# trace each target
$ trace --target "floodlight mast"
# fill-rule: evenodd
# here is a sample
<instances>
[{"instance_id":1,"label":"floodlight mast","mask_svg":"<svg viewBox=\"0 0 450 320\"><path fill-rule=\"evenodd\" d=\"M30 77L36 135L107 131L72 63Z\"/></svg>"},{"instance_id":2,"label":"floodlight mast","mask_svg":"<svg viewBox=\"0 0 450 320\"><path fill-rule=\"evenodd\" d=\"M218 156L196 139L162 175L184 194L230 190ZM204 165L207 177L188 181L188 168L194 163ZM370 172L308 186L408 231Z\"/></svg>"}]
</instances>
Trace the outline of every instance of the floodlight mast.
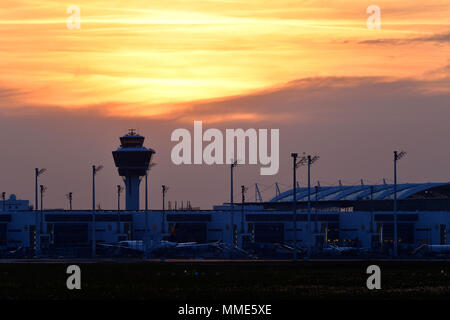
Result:
<instances>
[{"instance_id":1,"label":"floodlight mast","mask_svg":"<svg viewBox=\"0 0 450 320\"><path fill-rule=\"evenodd\" d=\"M310 237L309 247L309 251L311 251L312 241L313 241L312 237L311 222L311 188L310 177L311 165L319 159L319 156L315 155L314 156L308 155L307 159L308 167L308 225Z\"/></svg>"},{"instance_id":2,"label":"floodlight mast","mask_svg":"<svg viewBox=\"0 0 450 320\"><path fill-rule=\"evenodd\" d=\"M231 241L234 242L234 228L235 226L234 221L234 184L233 177L234 177L233 173L234 169L238 164L238 160L236 159L231 159L230 168L230 201L231 207L230 222L232 234Z\"/></svg>"},{"instance_id":3,"label":"floodlight mast","mask_svg":"<svg viewBox=\"0 0 450 320\"><path fill-rule=\"evenodd\" d=\"M36 256L39 256L40 252L40 232L41 234L40 227L40 219L38 195L38 177L43 174L46 170L45 168L39 169L40 168L35 168L35 209L36 213L35 222L36 227L35 232L36 236L35 251Z\"/></svg>"},{"instance_id":4,"label":"floodlight mast","mask_svg":"<svg viewBox=\"0 0 450 320\"><path fill-rule=\"evenodd\" d=\"M6 198L6 192L2 192L2 201L3 199L2 204L2 208L3 206L2 210L5 211L5 207L6 203L5 204Z\"/></svg>"},{"instance_id":5,"label":"floodlight mast","mask_svg":"<svg viewBox=\"0 0 450 320\"><path fill-rule=\"evenodd\" d=\"M164 185L162 185L162 195L163 199L162 204L162 210L165 211L165 195L169 188L168 186Z\"/></svg>"},{"instance_id":6,"label":"floodlight mast","mask_svg":"<svg viewBox=\"0 0 450 320\"><path fill-rule=\"evenodd\" d=\"M241 207L241 241L242 241L242 235L244 232L244 214L245 196L246 191L247 193L248 188L243 185L242 184L241 189L242 204ZM241 244L242 247L242 242Z\"/></svg>"},{"instance_id":7,"label":"floodlight mast","mask_svg":"<svg viewBox=\"0 0 450 320\"><path fill-rule=\"evenodd\" d=\"M41 199L40 208L41 213L43 210L43 196L45 192L47 189L47 187L43 185L40 185L40 201ZM40 225L42 224L40 220ZM42 219L42 214L41 217Z\"/></svg>"},{"instance_id":8,"label":"floodlight mast","mask_svg":"<svg viewBox=\"0 0 450 320\"><path fill-rule=\"evenodd\" d=\"M95 177L97 173L103 169L102 165L98 166L92 165L92 258L95 258L96 254L96 224L95 215L96 211L95 202Z\"/></svg>"},{"instance_id":9,"label":"floodlight mast","mask_svg":"<svg viewBox=\"0 0 450 320\"><path fill-rule=\"evenodd\" d=\"M152 167L156 165L156 163L150 162L147 169L146 168L145 181L145 252L147 253L148 248L149 232L148 212L149 204L149 189L148 178L148 174Z\"/></svg>"},{"instance_id":10,"label":"floodlight mast","mask_svg":"<svg viewBox=\"0 0 450 320\"><path fill-rule=\"evenodd\" d=\"M370 228L370 232L373 233L374 231L374 211L373 202L374 186L370 186L370 192L371 210L371 217Z\"/></svg>"},{"instance_id":11,"label":"floodlight mast","mask_svg":"<svg viewBox=\"0 0 450 320\"><path fill-rule=\"evenodd\" d=\"M2 210L5 211L6 205L6 192L2 192L2 201L3 199L2 204Z\"/></svg>"},{"instance_id":12,"label":"floodlight mast","mask_svg":"<svg viewBox=\"0 0 450 320\"><path fill-rule=\"evenodd\" d=\"M95 177L97 173L103 169L103 167L102 165L98 166L93 165L92 168L92 175L93 181L92 188L93 186L92 193L92 210L95 211Z\"/></svg>"},{"instance_id":13,"label":"floodlight mast","mask_svg":"<svg viewBox=\"0 0 450 320\"><path fill-rule=\"evenodd\" d=\"M297 212L296 208L297 198L296 199L298 183L296 176L296 169L301 166L303 166L307 164L309 164L308 159L309 155L308 157L304 156L302 156L297 162L298 154L296 153L291 153L291 157L293 158L293 202L294 224L294 261L298 260L297 259L297 218L296 214ZM308 224L309 222L309 214L308 216Z\"/></svg>"},{"instance_id":14,"label":"floodlight mast","mask_svg":"<svg viewBox=\"0 0 450 320\"><path fill-rule=\"evenodd\" d=\"M66 194L66 197L69 201L69 210L72 211L72 200L73 196L72 198L73 193L71 192L70 192Z\"/></svg>"},{"instance_id":15,"label":"floodlight mast","mask_svg":"<svg viewBox=\"0 0 450 320\"><path fill-rule=\"evenodd\" d=\"M230 176L231 174L230 181L230 202L233 209L234 202L233 193L234 191L233 186L234 188L233 175L233 168L237 166L238 162L237 160L232 159L232 163L230 165Z\"/></svg>"},{"instance_id":16,"label":"floodlight mast","mask_svg":"<svg viewBox=\"0 0 450 320\"><path fill-rule=\"evenodd\" d=\"M404 151L397 152L399 151L395 150L394 153L394 202L393 206L394 216L394 248L393 253L394 257L398 257L398 238L397 219L397 161L398 161L404 157L408 154Z\"/></svg>"},{"instance_id":17,"label":"floodlight mast","mask_svg":"<svg viewBox=\"0 0 450 320\"><path fill-rule=\"evenodd\" d=\"M145 180L145 210L148 211L149 204L150 200L149 197L149 193L150 187L148 183L148 171L150 171L152 167L153 167L157 165L156 163L151 162L148 167L146 171Z\"/></svg>"},{"instance_id":18,"label":"floodlight mast","mask_svg":"<svg viewBox=\"0 0 450 320\"><path fill-rule=\"evenodd\" d=\"M315 191L315 214L314 229L316 234L318 231L318 227L317 223L318 217L318 212L317 208L318 202L318 195L320 188L320 184L318 183L319 184L314 187Z\"/></svg>"},{"instance_id":19,"label":"floodlight mast","mask_svg":"<svg viewBox=\"0 0 450 320\"><path fill-rule=\"evenodd\" d=\"M297 184L296 177L296 170L299 165L297 162L298 153L291 153L291 157L293 158L293 220L294 240L294 241L293 261L297 261L297 219L296 212L297 214L296 205L296 192L297 194L296 188ZM279 193L278 185L277 183L276 186Z\"/></svg>"},{"instance_id":20,"label":"floodlight mast","mask_svg":"<svg viewBox=\"0 0 450 320\"><path fill-rule=\"evenodd\" d=\"M311 253L312 236L311 223L311 192L310 173L311 165L321 158L317 155L312 156L310 155L306 155L308 156L303 156L298 162L298 166L307 165L308 169L308 214L307 212L308 220L309 239L308 248L308 255L312 254Z\"/></svg>"},{"instance_id":21,"label":"floodlight mast","mask_svg":"<svg viewBox=\"0 0 450 320\"><path fill-rule=\"evenodd\" d=\"M167 190L168 192L169 187L165 185L162 185L162 219L161 234L163 234L165 229L164 218L165 220L165 197Z\"/></svg>"},{"instance_id":22,"label":"floodlight mast","mask_svg":"<svg viewBox=\"0 0 450 320\"><path fill-rule=\"evenodd\" d=\"M117 226L117 233L119 234L121 233L120 220L120 196L123 190L123 187L121 185L117 185L117 211L118 215Z\"/></svg>"},{"instance_id":23,"label":"floodlight mast","mask_svg":"<svg viewBox=\"0 0 450 320\"><path fill-rule=\"evenodd\" d=\"M46 169L45 168L39 169L40 168L35 168L35 210L37 211L39 210L38 199L38 177L44 173L45 173Z\"/></svg>"},{"instance_id":24,"label":"floodlight mast","mask_svg":"<svg viewBox=\"0 0 450 320\"><path fill-rule=\"evenodd\" d=\"M43 228L42 217L43 219L43 198L44 194L47 189L48 188L43 185L40 185L40 198L41 204L40 202L40 207L39 222L38 220L39 226L39 235L38 233L39 241L39 246L40 246L40 241L41 231ZM40 247L39 247L39 251L40 251Z\"/></svg>"}]
</instances>

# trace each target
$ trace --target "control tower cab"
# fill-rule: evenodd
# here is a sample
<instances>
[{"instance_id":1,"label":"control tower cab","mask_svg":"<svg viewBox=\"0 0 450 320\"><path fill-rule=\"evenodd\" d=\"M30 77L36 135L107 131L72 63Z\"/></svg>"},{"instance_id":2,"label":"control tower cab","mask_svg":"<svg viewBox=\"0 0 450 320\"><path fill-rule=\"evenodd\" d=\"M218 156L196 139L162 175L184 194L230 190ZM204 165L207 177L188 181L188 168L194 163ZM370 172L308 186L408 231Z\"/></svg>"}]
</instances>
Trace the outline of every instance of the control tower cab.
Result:
<instances>
[{"instance_id":1,"label":"control tower cab","mask_svg":"<svg viewBox=\"0 0 450 320\"><path fill-rule=\"evenodd\" d=\"M149 166L152 156L155 152L153 149L144 147L143 145L145 138L142 136L136 133L134 129L130 129L128 134L120 137L121 146L118 149L112 152L116 167L120 176L124 177L126 192L126 210L139 210L139 188L141 177L145 176Z\"/></svg>"}]
</instances>

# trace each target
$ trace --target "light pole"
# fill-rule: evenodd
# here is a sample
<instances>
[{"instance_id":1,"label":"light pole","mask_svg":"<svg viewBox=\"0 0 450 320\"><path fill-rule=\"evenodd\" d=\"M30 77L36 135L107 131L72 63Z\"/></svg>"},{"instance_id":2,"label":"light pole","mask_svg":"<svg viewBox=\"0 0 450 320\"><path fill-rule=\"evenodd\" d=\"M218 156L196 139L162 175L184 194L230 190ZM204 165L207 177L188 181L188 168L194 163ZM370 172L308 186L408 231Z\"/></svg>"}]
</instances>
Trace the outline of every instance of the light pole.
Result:
<instances>
[{"instance_id":1,"label":"light pole","mask_svg":"<svg viewBox=\"0 0 450 320\"><path fill-rule=\"evenodd\" d=\"M297 160L298 154L296 153L291 153L291 157L293 158L293 210L294 228L293 226L294 232L294 247L293 260L297 262L297 212L296 207L297 199L296 197L298 184L296 174L296 169L300 166L302 166L306 164L306 159L307 158L303 157L298 161ZM278 189L278 184L277 187Z\"/></svg>"},{"instance_id":2,"label":"light pole","mask_svg":"<svg viewBox=\"0 0 450 320\"><path fill-rule=\"evenodd\" d=\"M148 174L149 168L146 169L145 180L145 208L146 220L146 224L147 224L147 220L148 202ZM147 226L146 227L146 232L147 230Z\"/></svg>"},{"instance_id":3,"label":"light pole","mask_svg":"<svg viewBox=\"0 0 450 320\"><path fill-rule=\"evenodd\" d=\"M148 172L150 168L149 167L146 169L145 176L145 220L145 224L144 243L145 256L147 259L148 245L149 236L148 219Z\"/></svg>"},{"instance_id":4,"label":"light pole","mask_svg":"<svg viewBox=\"0 0 450 320\"><path fill-rule=\"evenodd\" d=\"M73 193L71 192L70 192L66 194L66 197L69 201L69 210L72 211L72 200L73 196L72 198Z\"/></svg>"},{"instance_id":5,"label":"light pole","mask_svg":"<svg viewBox=\"0 0 450 320\"><path fill-rule=\"evenodd\" d=\"M291 153L291 157L293 158L293 220L294 240L294 245L293 260L297 262L297 226L296 205L296 178L297 160L298 154L296 153ZM278 189L278 184L277 187Z\"/></svg>"},{"instance_id":6,"label":"light pole","mask_svg":"<svg viewBox=\"0 0 450 320\"><path fill-rule=\"evenodd\" d=\"M42 213L43 209L43 196L45 192L47 189L44 185L40 185L40 201L41 201L40 206L40 210Z\"/></svg>"},{"instance_id":7,"label":"light pole","mask_svg":"<svg viewBox=\"0 0 450 320\"><path fill-rule=\"evenodd\" d=\"M373 202L374 186L370 186L370 192L371 210L371 218L370 227L371 237L374 230L374 206Z\"/></svg>"},{"instance_id":8,"label":"light pole","mask_svg":"<svg viewBox=\"0 0 450 320\"><path fill-rule=\"evenodd\" d=\"M150 163L146 171L145 180L145 247L146 253L148 248L149 232L148 212L149 202L149 191L148 178L148 174L151 168L157 164L155 163Z\"/></svg>"},{"instance_id":9,"label":"light pole","mask_svg":"<svg viewBox=\"0 0 450 320\"><path fill-rule=\"evenodd\" d=\"M394 257L398 257L398 239L397 220L397 161L404 157L407 153L404 151L399 152L395 150L394 153L394 251L393 253Z\"/></svg>"},{"instance_id":10,"label":"light pole","mask_svg":"<svg viewBox=\"0 0 450 320\"><path fill-rule=\"evenodd\" d=\"M231 219L230 226L231 224L230 229L232 232L232 242L234 242L234 197L233 193L234 193L233 170L237 165L238 161L234 159L231 159L232 163L230 165L230 198L231 208L230 221Z\"/></svg>"},{"instance_id":11,"label":"light pole","mask_svg":"<svg viewBox=\"0 0 450 320\"><path fill-rule=\"evenodd\" d=\"M38 177L44 173L45 173L46 169L44 167L43 169L35 168L35 210L37 211L39 210L38 201Z\"/></svg>"},{"instance_id":12,"label":"light pole","mask_svg":"<svg viewBox=\"0 0 450 320\"><path fill-rule=\"evenodd\" d=\"M310 244L309 246L311 247L313 239L312 240L311 221L311 198L310 200L311 190L310 177L311 165L319 159L319 156L315 155L313 156L309 155L307 156L308 166L308 225L309 223L308 227L310 231Z\"/></svg>"},{"instance_id":13,"label":"light pole","mask_svg":"<svg viewBox=\"0 0 450 320\"><path fill-rule=\"evenodd\" d=\"M104 167L102 165L98 166L92 165L92 216L92 258L95 258L96 254L96 223L95 216L96 212L95 201L95 178L96 174Z\"/></svg>"},{"instance_id":14,"label":"light pole","mask_svg":"<svg viewBox=\"0 0 450 320\"><path fill-rule=\"evenodd\" d=\"M243 239L242 239L244 232L244 212L245 198L245 194L248 189L243 185L242 184L241 189L242 204L241 207L241 248L243 244Z\"/></svg>"},{"instance_id":15,"label":"light pole","mask_svg":"<svg viewBox=\"0 0 450 320\"><path fill-rule=\"evenodd\" d=\"M5 211L5 207L6 203L5 204L6 198L6 192L2 192L2 210Z\"/></svg>"},{"instance_id":16,"label":"light pole","mask_svg":"<svg viewBox=\"0 0 450 320\"><path fill-rule=\"evenodd\" d=\"M40 217L38 199L38 177L43 174L46 170L45 168L41 169L37 168L35 168L35 208L36 214L35 221L36 229L35 227L36 240L35 244L36 248L35 252L37 257L39 255L40 251Z\"/></svg>"},{"instance_id":17,"label":"light pole","mask_svg":"<svg viewBox=\"0 0 450 320\"><path fill-rule=\"evenodd\" d=\"M301 165L306 164L307 164L308 168L308 212L307 214L308 218L309 240L308 249L308 254L310 254L312 242L311 218L311 188L310 177L311 165L315 162L320 158L318 155L310 156L312 155L306 155L308 156L303 156L300 160Z\"/></svg>"},{"instance_id":18,"label":"light pole","mask_svg":"<svg viewBox=\"0 0 450 320\"><path fill-rule=\"evenodd\" d=\"M234 167L236 167L238 162L237 160L233 160L233 161L230 165L230 202L233 209L234 202L233 195L234 190L233 188L234 184L233 179L233 171Z\"/></svg>"},{"instance_id":19,"label":"light pole","mask_svg":"<svg viewBox=\"0 0 450 320\"><path fill-rule=\"evenodd\" d=\"M165 226L164 222L165 216L165 195L169 188L165 185L162 185L162 225L161 234L165 233L164 232Z\"/></svg>"},{"instance_id":20,"label":"light pole","mask_svg":"<svg viewBox=\"0 0 450 320\"><path fill-rule=\"evenodd\" d=\"M121 233L120 220L120 196L123 190L123 187L121 185L117 185L117 211L118 215L117 228L117 233L119 234Z\"/></svg>"},{"instance_id":21,"label":"light pole","mask_svg":"<svg viewBox=\"0 0 450 320\"><path fill-rule=\"evenodd\" d=\"M149 195L150 187L148 183L148 171L150 171L152 167L153 167L157 164L152 162L151 162L148 167L146 171L145 180L145 210L147 214L149 203L150 202Z\"/></svg>"},{"instance_id":22,"label":"light pole","mask_svg":"<svg viewBox=\"0 0 450 320\"><path fill-rule=\"evenodd\" d=\"M42 232L43 226L42 220L43 218L43 198L44 194L47 189L44 185L40 185L40 206L39 223L39 232L38 236L39 240L39 252L40 250L40 236Z\"/></svg>"},{"instance_id":23,"label":"light pole","mask_svg":"<svg viewBox=\"0 0 450 320\"><path fill-rule=\"evenodd\" d=\"M48 170L47 169L43 169L35 168L34 170L35 176L34 174L35 180L35 184L34 188L35 194L35 206L34 210L36 211L36 219L35 217L36 225L36 252L36 256L38 256L40 252L41 246L41 238L40 236L41 232L40 227L41 223L40 222L39 203L38 196L39 192L38 185L38 179L40 175L44 174L44 172Z\"/></svg>"},{"instance_id":24,"label":"light pole","mask_svg":"<svg viewBox=\"0 0 450 320\"><path fill-rule=\"evenodd\" d=\"M165 211L165 195L168 190L168 187L166 185L162 185L162 210Z\"/></svg>"}]
</instances>

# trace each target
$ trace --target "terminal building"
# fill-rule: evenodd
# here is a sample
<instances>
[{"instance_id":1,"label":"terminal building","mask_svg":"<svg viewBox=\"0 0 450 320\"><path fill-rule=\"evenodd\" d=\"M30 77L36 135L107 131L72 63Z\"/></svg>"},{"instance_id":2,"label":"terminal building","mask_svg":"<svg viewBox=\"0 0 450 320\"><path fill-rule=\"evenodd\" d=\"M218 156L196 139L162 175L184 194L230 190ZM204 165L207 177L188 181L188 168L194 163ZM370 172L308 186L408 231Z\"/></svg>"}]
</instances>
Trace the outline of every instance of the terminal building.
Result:
<instances>
[{"instance_id":1,"label":"terminal building","mask_svg":"<svg viewBox=\"0 0 450 320\"><path fill-rule=\"evenodd\" d=\"M394 242L394 222L397 221L398 246L399 254L408 255L421 245L450 245L450 183L430 183L398 184L396 188L397 200L397 212L393 212L395 189L393 184L347 186L343 185L306 188L296 188L296 213L293 212L293 189L281 193L268 202L223 204L216 206L211 210L184 209L180 210L142 210L139 206L139 191L141 179L146 179L154 150L144 147L144 138L132 131L121 138L121 146L112 153L120 176L124 177L126 189L126 210L34 210L27 200L17 200L15 194L0 201L0 250L21 250L51 255L62 255L89 256L92 248L102 244L110 244L129 241L143 241L149 249L165 241L176 243L223 243L245 251L251 248L276 245L291 248L297 243L297 248L308 248L318 255L329 247L352 248L363 248L369 252L389 254Z\"/></svg>"}]
</instances>

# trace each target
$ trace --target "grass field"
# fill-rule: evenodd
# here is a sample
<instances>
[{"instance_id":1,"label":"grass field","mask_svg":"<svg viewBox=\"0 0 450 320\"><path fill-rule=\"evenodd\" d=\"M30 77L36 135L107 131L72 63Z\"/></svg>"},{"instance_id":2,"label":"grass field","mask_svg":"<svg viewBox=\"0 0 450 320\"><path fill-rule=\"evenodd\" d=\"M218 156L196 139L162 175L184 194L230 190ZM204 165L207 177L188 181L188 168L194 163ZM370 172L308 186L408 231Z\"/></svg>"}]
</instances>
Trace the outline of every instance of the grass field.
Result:
<instances>
[{"instance_id":1,"label":"grass field","mask_svg":"<svg viewBox=\"0 0 450 320\"><path fill-rule=\"evenodd\" d=\"M378 261L304 261L296 263L288 262L231 262L227 261L207 262L108 262L87 263L66 261L61 263L0 263L0 299L142 299L179 301L188 300L216 301L233 300L269 300L273 301L305 299L331 299L335 300L376 299L446 299L450 297L450 262L442 261ZM374 263L381 267L381 290L368 290L366 286L366 267ZM68 290L66 286L66 268L71 264L78 264L81 269L81 290Z\"/></svg>"}]
</instances>

